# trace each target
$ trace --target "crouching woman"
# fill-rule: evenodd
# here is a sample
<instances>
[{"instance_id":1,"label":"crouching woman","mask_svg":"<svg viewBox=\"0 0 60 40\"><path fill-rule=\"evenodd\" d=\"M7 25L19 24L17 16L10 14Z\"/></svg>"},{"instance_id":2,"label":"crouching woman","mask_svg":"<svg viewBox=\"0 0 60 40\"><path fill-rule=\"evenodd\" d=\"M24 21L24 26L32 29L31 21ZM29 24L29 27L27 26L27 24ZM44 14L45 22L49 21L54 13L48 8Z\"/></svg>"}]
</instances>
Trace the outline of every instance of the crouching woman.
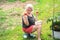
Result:
<instances>
[{"instance_id":1,"label":"crouching woman","mask_svg":"<svg viewBox=\"0 0 60 40\"><path fill-rule=\"evenodd\" d=\"M32 10L33 12L33 5L31 4L27 4L25 8L25 11L23 15L22 16L22 28L25 33L30 34L36 31L37 31L38 40L41 40L40 36L41 32L41 25L42 27L41 22L37 22L34 20L36 20L33 15Z\"/></svg>"}]
</instances>

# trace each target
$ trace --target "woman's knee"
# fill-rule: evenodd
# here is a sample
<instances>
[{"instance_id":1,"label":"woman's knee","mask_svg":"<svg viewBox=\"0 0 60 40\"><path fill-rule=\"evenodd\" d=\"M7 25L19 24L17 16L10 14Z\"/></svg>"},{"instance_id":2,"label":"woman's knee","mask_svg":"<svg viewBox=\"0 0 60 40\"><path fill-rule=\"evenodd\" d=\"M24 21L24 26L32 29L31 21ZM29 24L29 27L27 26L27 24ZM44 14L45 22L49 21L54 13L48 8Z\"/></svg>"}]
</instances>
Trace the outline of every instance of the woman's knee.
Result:
<instances>
[{"instance_id":1,"label":"woman's knee","mask_svg":"<svg viewBox=\"0 0 60 40\"><path fill-rule=\"evenodd\" d=\"M33 30L41 29L41 25L35 25L33 28Z\"/></svg>"}]
</instances>

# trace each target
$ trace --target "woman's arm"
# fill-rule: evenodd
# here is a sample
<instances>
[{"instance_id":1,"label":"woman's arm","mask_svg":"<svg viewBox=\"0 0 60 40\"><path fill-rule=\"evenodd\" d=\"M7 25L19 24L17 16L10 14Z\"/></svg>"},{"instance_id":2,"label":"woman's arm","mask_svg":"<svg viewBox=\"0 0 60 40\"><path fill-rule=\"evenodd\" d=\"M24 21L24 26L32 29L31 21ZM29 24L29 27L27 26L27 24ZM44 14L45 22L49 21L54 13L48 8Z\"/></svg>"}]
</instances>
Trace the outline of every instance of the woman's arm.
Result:
<instances>
[{"instance_id":1,"label":"woman's arm","mask_svg":"<svg viewBox=\"0 0 60 40\"><path fill-rule=\"evenodd\" d=\"M37 17L34 16L36 22L38 20Z\"/></svg>"},{"instance_id":2,"label":"woman's arm","mask_svg":"<svg viewBox=\"0 0 60 40\"><path fill-rule=\"evenodd\" d=\"M28 26L29 24L28 20L27 15L24 15L23 18L24 23Z\"/></svg>"},{"instance_id":3,"label":"woman's arm","mask_svg":"<svg viewBox=\"0 0 60 40\"><path fill-rule=\"evenodd\" d=\"M36 16L34 16L36 22L37 20L38 22L38 13L40 12L36 11Z\"/></svg>"}]
</instances>

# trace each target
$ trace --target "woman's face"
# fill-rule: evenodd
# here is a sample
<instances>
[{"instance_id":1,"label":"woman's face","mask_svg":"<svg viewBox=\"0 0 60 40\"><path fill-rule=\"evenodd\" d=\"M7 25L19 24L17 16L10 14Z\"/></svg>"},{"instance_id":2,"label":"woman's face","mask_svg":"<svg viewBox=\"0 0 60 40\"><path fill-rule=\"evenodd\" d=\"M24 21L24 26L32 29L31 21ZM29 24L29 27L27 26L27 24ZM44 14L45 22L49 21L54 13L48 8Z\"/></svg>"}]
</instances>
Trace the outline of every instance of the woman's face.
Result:
<instances>
[{"instance_id":1,"label":"woman's face","mask_svg":"<svg viewBox=\"0 0 60 40\"><path fill-rule=\"evenodd\" d=\"M32 12L32 8L30 7L28 7L27 10L28 13L31 13Z\"/></svg>"}]
</instances>

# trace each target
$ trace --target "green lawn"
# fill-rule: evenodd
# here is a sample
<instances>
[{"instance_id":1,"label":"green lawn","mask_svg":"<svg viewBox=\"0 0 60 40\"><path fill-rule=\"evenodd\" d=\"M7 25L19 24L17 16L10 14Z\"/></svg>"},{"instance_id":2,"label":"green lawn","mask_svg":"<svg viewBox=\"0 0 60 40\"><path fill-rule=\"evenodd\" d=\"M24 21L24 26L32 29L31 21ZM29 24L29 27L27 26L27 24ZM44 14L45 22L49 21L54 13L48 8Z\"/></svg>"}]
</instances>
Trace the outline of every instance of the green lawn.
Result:
<instances>
[{"instance_id":1,"label":"green lawn","mask_svg":"<svg viewBox=\"0 0 60 40\"><path fill-rule=\"evenodd\" d=\"M24 39L23 36L24 32L22 31L22 27L21 24L22 26L21 21L21 14L19 14L23 12L23 9L21 8L14 8L7 10L3 10L3 8L0 8L0 40L37 40L37 38L33 39ZM48 22L47 24L47 19L51 17L53 13L53 7L54 9L53 2L52 0L46 0L48 1L44 0L43 1L41 0L42 1L34 0L38 2L35 6L34 4L34 11L33 12L35 16L36 14L35 13L37 8L39 12L38 18L39 20L43 20L42 30L41 39L44 40L59 40L57 39L53 39L52 34L52 30L50 28L51 22ZM60 6L59 5L60 1L59 3L60 0L56 0L55 3L57 6L55 8L55 13L59 12L60 10ZM16 0L8 0L9 2L14 1ZM15 12L17 13L15 14L10 14L14 12ZM23 0L20 1L25 2L26 0L21 1ZM33 34L38 34L36 32ZM3 15L3 13L4 13L4 14Z\"/></svg>"}]
</instances>

